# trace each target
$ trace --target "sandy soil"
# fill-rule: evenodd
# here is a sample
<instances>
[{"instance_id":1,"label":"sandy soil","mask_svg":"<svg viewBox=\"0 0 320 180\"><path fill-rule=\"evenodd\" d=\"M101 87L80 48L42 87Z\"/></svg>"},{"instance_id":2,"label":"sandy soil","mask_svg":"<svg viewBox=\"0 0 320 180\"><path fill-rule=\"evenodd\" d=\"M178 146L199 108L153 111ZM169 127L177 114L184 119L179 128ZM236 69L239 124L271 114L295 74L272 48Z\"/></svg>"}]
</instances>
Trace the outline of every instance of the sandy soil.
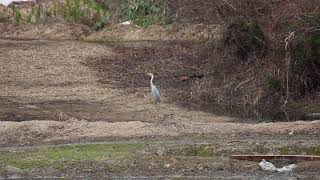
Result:
<instances>
[{"instance_id":1,"label":"sandy soil","mask_svg":"<svg viewBox=\"0 0 320 180\"><path fill-rule=\"evenodd\" d=\"M187 134L206 134L214 136L233 136L239 139L252 135L263 134L286 134L292 131L296 134L305 135L306 140L310 134L317 136L320 129L320 121L302 122L304 121L273 123L237 123L237 118L218 116L208 113L183 109L172 103L164 96L164 102L158 105L153 105L148 97L148 78L143 71L137 71L140 77L139 81L145 81L145 86L139 88L140 92L134 91L129 94L127 89L120 89L112 83L101 82L102 73L86 65L91 59L101 59L106 62L110 59L116 59L118 50L114 46L99 44L65 41L24 41L0 40L0 64L2 68L0 75L1 82L0 87L0 95L1 99L0 112L1 123L0 128L1 146L16 145L28 145L45 143L82 141L87 140L92 141L96 139L117 137L121 138L179 136Z\"/></svg>"}]
</instances>

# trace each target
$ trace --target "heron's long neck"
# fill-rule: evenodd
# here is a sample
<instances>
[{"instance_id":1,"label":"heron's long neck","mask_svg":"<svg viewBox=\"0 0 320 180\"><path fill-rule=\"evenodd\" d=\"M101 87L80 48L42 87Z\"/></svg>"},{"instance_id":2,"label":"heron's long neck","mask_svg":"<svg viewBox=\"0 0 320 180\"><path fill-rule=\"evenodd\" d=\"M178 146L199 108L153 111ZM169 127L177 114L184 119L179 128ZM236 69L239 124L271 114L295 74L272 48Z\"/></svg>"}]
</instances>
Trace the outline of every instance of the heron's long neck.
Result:
<instances>
[{"instance_id":1,"label":"heron's long neck","mask_svg":"<svg viewBox=\"0 0 320 180\"><path fill-rule=\"evenodd\" d=\"M152 74L151 76L150 85L152 88L153 84L153 78L154 78Z\"/></svg>"}]
</instances>

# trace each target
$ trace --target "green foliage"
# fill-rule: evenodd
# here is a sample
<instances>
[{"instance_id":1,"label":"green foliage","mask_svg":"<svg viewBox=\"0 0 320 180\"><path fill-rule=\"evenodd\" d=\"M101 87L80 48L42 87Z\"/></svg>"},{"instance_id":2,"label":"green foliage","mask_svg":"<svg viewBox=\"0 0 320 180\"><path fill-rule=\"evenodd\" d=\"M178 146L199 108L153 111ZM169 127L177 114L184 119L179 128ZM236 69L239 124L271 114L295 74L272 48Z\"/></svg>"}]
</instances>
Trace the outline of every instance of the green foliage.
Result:
<instances>
[{"instance_id":1,"label":"green foliage","mask_svg":"<svg viewBox=\"0 0 320 180\"><path fill-rule=\"evenodd\" d=\"M125 0L122 4L120 10L120 15L123 20L128 21L126 20L131 20L136 24L140 26L146 27L157 23L161 21L165 14L165 10L161 4L154 0Z\"/></svg>"},{"instance_id":2,"label":"green foliage","mask_svg":"<svg viewBox=\"0 0 320 180\"><path fill-rule=\"evenodd\" d=\"M66 4L62 7L60 11L63 16L67 21L74 22L80 22L86 24L90 26L92 25L95 30L99 30L102 29L109 20L109 16L107 13L105 8L101 5L92 0L66 0Z\"/></svg>"},{"instance_id":3,"label":"green foliage","mask_svg":"<svg viewBox=\"0 0 320 180\"><path fill-rule=\"evenodd\" d=\"M97 31L105 27L106 23L108 22L109 18L108 16L99 16L96 22L95 21L94 30L95 30Z\"/></svg>"},{"instance_id":4,"label":"green foliage","mask_svg":"<svg viewBox=\"0 0 320 180\"><path fill-rule=\"evenodd\" d=\"M51 12L48 12L50 11L46 9L40 4L33 6L30 12L28 13L27 17L27 21L28 23L32 23L33 21L33 17L35 22L36 23L43 23L46 19L51 17L52 16Z\"/></svg>"},{"instance_id":5,"label":"green foliage","mask_svg":"<svg viewBox=\"0 0 320 180\"><path fill-rule=\"evenodd\" d=\"M41 4L37 4L33 6L31 10L26 16L26 21L29 23L42 23L51 18L62 17L67 21L70 22L82 23L92 27L96 30L100 30L108 23L109 19L109 15L104 7L93 0L66 0L65 3L54 3L51 7L47 8ZM21 18L21 14L16 7L12 7L14 11L13 11L16 17L16 22L20 22Z\"/></svg>"},{"instance_id":6,"label":"green foliage","mask_svg":"<svg viewBox=\"0 0 320 180\"><path fill-rule=\"evenodd\" d=\"M63 16L66 20L70 21L79 22L80 18L84 15L84 12L81 5L81 1L79 0L66 0L65 5L62 7L63 11L62 9Z\"/></svg>"},{"instance_id":7,"label":"green foliage","mask_svg":"<svg viewBox=\"0 0 320 180\"><path fill-rule=\"evenodd\" d=\"M30 23L32 22L33 12L32 10L34 9L32 9L28 14L27 17L27 22Z\"/></svg>"},{"instance_id":8,"label":"green foliage","mask_svg":"<svg viewBox=\"0 0 320 180\"><path fill-rule=\"evenodd\" d=\"M39 23L43 20L42 19L43 10L41 5L39 5L35 8L35 12L36 22Z\"/></svg>"},{"instance_id":9,"label":"green foliage","mask_svg":"<svg viewBox=\"0 0 320 180\"><path fill-rule=\"evenodd\" d=\"M57 17L59 8L57 3L54 3L52 8L53 16L56 17Z\"/></svg>"},{"instance_id":10,"label":"green foliage","mask_svg":"<svg viewBox=\"0 0 320 180\"><path fill-rule=\"evenodd\" d=\"M245 61L251 55L255 55L261 58L264 54L266 46L265 45L265 36L259 25L257 21L253 20L238 19L228 27L227 31L225 35L225 44L229 46L236 45L237 47L237 54L240 59Z\"/></svg>"},{"instance_id":11,"label":"green foliage","mask_svg":"<svg viewBox=\"0 0 320 180\"><path fill-rule=\"evenodd\" d=\"M19 24L20 23L22 19L22 15L19 9L14 6L12 6L12 10L14 15L14 18L15 22Z\"/></svg>"},{"instance_id":12,"label":"green foliage","mask_svg":"<svg viewBox=\"0 0 320 180\"><path fill-rule=\"evenodd\" d=\"M19 10L17 9L15 13L15 19L16 23L20 23L22 18L22 16Z\"/></svg>"},{"instance_id":13,"label":"green foliage","mask_svg":"<svg viewBox=\"0 0 320 180\"><path fill-rule=\"evenodd\" d=\"M281 81L273 77L268 77L266 82L268 91L272 92L279 91L281 88Z\"/></svg>"}]
</instances>

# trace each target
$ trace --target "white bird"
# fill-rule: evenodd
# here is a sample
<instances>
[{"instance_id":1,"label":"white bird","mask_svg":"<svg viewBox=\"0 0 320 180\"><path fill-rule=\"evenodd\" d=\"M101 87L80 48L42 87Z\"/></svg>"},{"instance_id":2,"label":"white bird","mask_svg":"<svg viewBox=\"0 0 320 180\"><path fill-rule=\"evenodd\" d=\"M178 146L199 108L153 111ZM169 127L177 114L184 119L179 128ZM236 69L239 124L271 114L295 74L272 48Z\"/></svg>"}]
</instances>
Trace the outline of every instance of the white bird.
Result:
<instances>
[{"instance_id":1,"label":"white bird","mask_svg":"<svg viewBox=\"0 0 320 180\"><path fill-rule=\"evenodd\" d=\"M276 171L277 169L273 164L269 162L264 159L262 159L262 160L259 164L260 168L265 171Z\"/></svg>"},{"instance_id":2,"label":"white bird","mask_svg":"<svg viewBox=\"0 0 320 180\"><path fill-rule=\"evenodd\" d=\"M150 84L151 92L150 94L152 95L154 99L156 104L161 102L161 98L159 90L157 88L153 83L153 81L154 77L152 73L148 73L149 76L151 76Z\"/></svg>"}]
</instances>

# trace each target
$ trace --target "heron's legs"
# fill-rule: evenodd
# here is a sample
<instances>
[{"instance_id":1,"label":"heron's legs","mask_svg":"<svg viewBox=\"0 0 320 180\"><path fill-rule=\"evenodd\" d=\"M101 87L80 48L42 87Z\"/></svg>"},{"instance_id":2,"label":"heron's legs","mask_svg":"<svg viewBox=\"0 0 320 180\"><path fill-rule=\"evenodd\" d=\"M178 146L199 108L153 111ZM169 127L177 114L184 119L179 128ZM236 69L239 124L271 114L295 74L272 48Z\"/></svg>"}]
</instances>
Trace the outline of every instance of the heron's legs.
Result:
<instances>
[{"instance_id":1,"label":"heron's legs","mask_svg":"<svg viewBox=\"0 0 320 180\"><path fill-rule=\"evenodd\" d=\"M156 105L157 104L156 100L152 97L152 95L148 97L148 100L150 104Z\"/></svg>"},{"instance_id":2,"label":"heron's legs","mask_svg":"<svg viewBox=\"0 0 320 180\"><path fill-rule=\"evenodd\" d=\"M158 104L157 100L151 97L151 104L156 105Z\"/></svg>"}]
</instances>

